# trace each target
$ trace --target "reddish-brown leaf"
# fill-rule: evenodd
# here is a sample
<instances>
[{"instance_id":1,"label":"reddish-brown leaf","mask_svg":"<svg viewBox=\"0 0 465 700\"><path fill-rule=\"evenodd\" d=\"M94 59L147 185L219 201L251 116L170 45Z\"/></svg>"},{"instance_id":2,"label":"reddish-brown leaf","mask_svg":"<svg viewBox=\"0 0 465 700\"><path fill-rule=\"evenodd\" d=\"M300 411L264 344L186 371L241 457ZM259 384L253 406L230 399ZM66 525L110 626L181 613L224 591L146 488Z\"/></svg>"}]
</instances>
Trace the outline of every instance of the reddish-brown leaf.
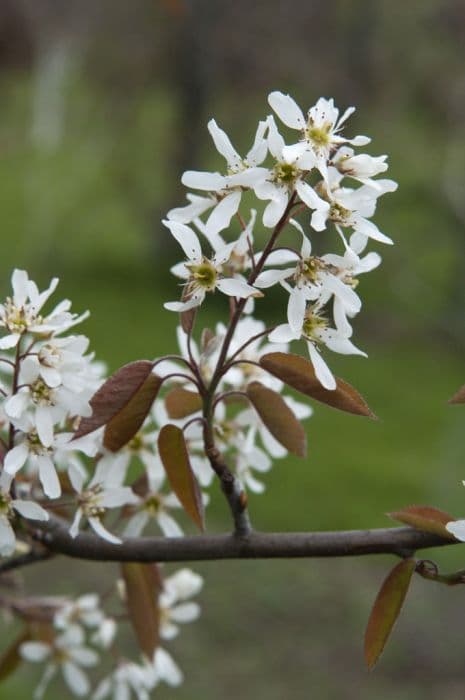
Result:
<instances>
[{"instance_id":1,"label":"reddish-brown leaf","mask_svg":"<svg viewBox=\"0 0 465 700\"><path fill-rule=\"evenodd\" d=\"M3 653L0 657L0 681L2 681L14 672L21 662L22 658L19 651L21 645L26 641L30 640L30 633L26 628L20 635Z\"/></svg>"},{"instance_id":2,"label":"reddish-brown leaf","mask_svg":"<svg viewBox=\"0 0 465 700\"><path fill-rule=\"evenodd\" d=\"M352 386L341 379L336 378L336 390L328 390L323 387L317 378L312 363L308 360L298 355L279 352L273 352L261 357L260 364L264 369L298 391L332 407L350 413L375 418L375 416L363 398Z\"/></svg>"},{"instance_id":3,"label":"reddish-brown leaf","mask_svg":"<svg viewBox=\"0 0 465 700\"><path fill-rule=\"evenodd\" d=\"M181 326L183 330L187 335L191 334L193 329L198 308L199 307L196 307L180 313L180 320ZM191 296L187 286L185 286L182 293L181 300L183 303L189 300Z\"/></svg>"},{"instance_id":4,"label":"reddish-brown leaf","mask_svg":"<svg viewBox=\"0 0 465 700\"><path fill-rule=\"evenodd\" d=\"M75 433L75 438L81 437L97 429L106 424L127 405L133 396L144 383L152 371L153 363L145 360L140 360L126 365L115 372L94 395L90 402L93 411L91 416L82 419Z\"/></svg>"},{"instance_id":5,"label":"reddish-brown leaf","mask_svg":"<svg viewBox=\"0 0 465 700\"><path fill-rule=\"evenodd\" d=\"M247 387L246 392L249 399L267 428L270 432L287 450L296 455L302 457L306 456L306 435L302 426L282 397L274 391L256 381L251 383Z\"/></svg>"},{"instance_id":6,"label":"reddish-brown leaf","mask_svg":"<svg viewBox=\"0 0 465 700\"><path fill-rule=\"evenodd\" d=\"M135 392L125 406L107 423L104 433L103 443L108 450L115 452L130 441L139 430L148 414L162 383L162 379L157 375L151 372Z\"/></svg>"},{"instance_id":7,"label":"reddish-brown leaf","mask_svg":"<svg viewBox=\"0 0 465 700\"><path fill-rule=\"evenodd\" d=\"M159 454L171 486L186 512L197 526L202 530L204 529L204 509L199 485L191 467L183 431L175 425L169 424L163 426L159 434L158 443Z\"/></svg>"},{"instance_id":8,"label":"reddish-brown leaf","mask_svg":"<svg viewBox=\"0 0 465 700\"><path fill-rule=\"evenodd\" d=\"M465 385L463 385L452 397L449 401L450 404L461 404L465 403Z\"/></svg>"},{"instance_id":9,"label":"reddish-brown leaf","mask_svg":"<svg viewBox=\"0 0 465 700\"><path fill-rule=\"evenodd\" d=\"M414 559L405 559L394 567L384 581L374 603L365 633L365 660L369 669L373 668L382 652L388 639L392 629L398 617L410 584L411 578L415 569L416 563Z\"/></svg>"},{"instance_id":10,"label":"reddish-brown leaf","mask_svg":"<svg viewBox=\"0 0 465 700\"><path fill-rule=\"evenodd\" d=\"M150 660L159 643L159 614L158 597L160 590L160 579L155 565L129 562L121 564L122 573L126 588L126 601L129 617L141 650Z\"/></svg>"},{"instance_id":11,"label":"reddish-brown leaf","mask_svg":"<svg viewBox=\"0 0 465 700\"><path fill-rule=\"evenodd\" d=\"M391 518L411 526L419 530L436 534L449 539L455 539L453 535L445 529L446 524L457 519L440 510L433 507L413 505L388 514Z\"/></svg>"},{"instance_id":12,"label":"reddish-brown leaf","mask_svg":"<svg viewBox=\"0 0 465 700\"><path fill-rule=\"evenodd\" d=\"M165 397L165 403L168 415L172 419L181 419L194 413L201 409L202 405L202 400L199 394L195 392L187 390L182 387L174 387Z\"/></svg>"}]
</instances>

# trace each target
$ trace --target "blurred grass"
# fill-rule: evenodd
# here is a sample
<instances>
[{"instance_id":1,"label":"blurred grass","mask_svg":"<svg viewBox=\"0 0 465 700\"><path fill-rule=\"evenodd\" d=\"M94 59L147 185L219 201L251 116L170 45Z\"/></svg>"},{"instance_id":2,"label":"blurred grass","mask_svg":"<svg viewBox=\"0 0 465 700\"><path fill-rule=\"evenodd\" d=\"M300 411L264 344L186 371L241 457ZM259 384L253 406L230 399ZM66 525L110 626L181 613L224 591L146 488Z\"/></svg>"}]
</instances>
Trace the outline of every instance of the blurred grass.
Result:
<instances>
[{"instance_id":1,"label":"blurred grass","mask_svg":"<svg viewBox=\"0 0 465 700\"><path fill-rule=\"evenodd\" d=\"M267 495L249 497L254 526L264 530L310 530L389 526L385 513L412 503L429 503L458 515L465 511L460 480L464 476L463 409L445 404L464 379L464 363L457 350L464 330L451 328L452 335L440 331L453 317L459 301L450 297L457 270L457 242L463 234L441 195L436 192L431 170L441 171L441 150L435 137L438 126L413 114L396 115L386 124L379 113L358 116L358 131L374 135L374 153L390 152L392 164L391 176L400 181L400 191L381 202L378 222L397 242L395 249L383 249L384 267L360 283L366 310L356 338L369 353L369 360L333 356L328 359L338 374L358 388L380 418L377 422L344 415L318 405L308 424L309 458L278 461L267 478ZM2 293L7 292L11 267L25 267L43 287L53 274L62 277L59 294L71 298L76 312L89 308L93 314L81 329L90 337L98 358L107 361L110 371L133 359L151 358L173 350L175 316L161 309L161 301L177 298L176 281L169 280L168 269L174 258L167 233L159 222L165 202L183 198L174 194L173 149L177 138L172 96L159 89L116 105L76 77L69 86L65 140L55 152L39 148L30 139L30 84L24 76L0 85L5 102L0 129L3 157L0 161L2 228ZM161 690L162 697L261 698L366 698L412 700L428 698L459 699L458 682L461 658L461 618L456 615L457 593L419 582L379 670L369 676L363 673L360 641L370 602L390 562L384 557L369 561L214 563L194 566L206 575L205 616L170 646L186 673L186 685L179 691ZM53 569L57 590L89 590L102 584L93 566L63 563ZM251 124L238 116L239 107L223 100L217 119L239 144ZM30 697L32 670L26 669L1 686L0 697ZM222 495L213 491L207 529L213 531L229 527ZM41 565L26 577L43 589L49 588L50 570ZM461 547L436 553L443 566L460 566ZM212 325L225 308L219 300L204 317ZM63 697L58 685L49 698ZM213 168L218 164L213 156L206 157Z\"/></svg>"}]
</instances>

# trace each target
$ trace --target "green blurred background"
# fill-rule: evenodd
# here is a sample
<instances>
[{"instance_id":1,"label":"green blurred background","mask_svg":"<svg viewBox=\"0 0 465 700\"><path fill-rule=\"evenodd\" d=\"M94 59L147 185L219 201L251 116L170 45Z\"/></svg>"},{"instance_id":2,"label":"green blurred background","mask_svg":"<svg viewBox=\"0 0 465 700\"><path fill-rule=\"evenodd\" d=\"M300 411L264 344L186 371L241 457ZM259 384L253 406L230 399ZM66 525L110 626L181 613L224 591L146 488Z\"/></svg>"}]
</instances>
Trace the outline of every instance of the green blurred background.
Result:
<instances>
[{"instance_id":1,"label":"green blurred background","mask_svg":"<svg viewBox=\"0 0 465 700\"><path fill-rule=\"evenodd\" d=\"M0 0L0 135L1 289L6 294L12 267L23 267L44 286L52 275L61 277L60 293L72 299L75 310L91 309L92 315L83 328L98 355L112 370L131 360L173 351L175 316L162 310L161 302L177 296L177 283L167 272L179 254L160 222L166 210L185 201L179 179L182 170L222 167L209 140L205 122L213 115L241 150L249 146L257 119L269 113L266 97L271 88L289 92L305 107L321 96L333 96L340 107L358 106L347 131L372 135L371 155L390 154L390 176L399 181L399 192L381 199L375 221L397 244L382 248L383 266L360 283L365 308L356 323L356 339L370 359L330 357L330 366L361 391L381 420L370 422L317 406L308 426L309 458L279 462L267 477L267 495L249 499L254 525L263 530L303 530L389 526L385 513L412 503L429 503L459 516L464 513L465 411L445 402L465 380L464 266L465 262L465 85L464 58L465 6L462 0L342 0L236 1L180 0ZM210 563L194 567L206 576L202 619L167 646L185 671L186 683L179 691L160 687L154 696L171 699L296 698L372 700L460 700L465 691L464 591L416 581L390 644L377 669L368 675L362 663L362 636L372 600L393 558L381 556L363 560ZM27 573L28 584L45 592L102 590L101 567L58 561ZM38 669L24 669L2 686L0 698L31 697ZM229 526L222 496L213 492L207 528L216 532ZM428 553L446 569L465 567L463 548ZM213 324L225 311L220 299L204 317ZM53 699L67 696L58 683L47 696ZM2 626L2 646L6 646L14 631ZM116 567L108 566L109 581L117 575Z\"/></svg>"}]
</instances>

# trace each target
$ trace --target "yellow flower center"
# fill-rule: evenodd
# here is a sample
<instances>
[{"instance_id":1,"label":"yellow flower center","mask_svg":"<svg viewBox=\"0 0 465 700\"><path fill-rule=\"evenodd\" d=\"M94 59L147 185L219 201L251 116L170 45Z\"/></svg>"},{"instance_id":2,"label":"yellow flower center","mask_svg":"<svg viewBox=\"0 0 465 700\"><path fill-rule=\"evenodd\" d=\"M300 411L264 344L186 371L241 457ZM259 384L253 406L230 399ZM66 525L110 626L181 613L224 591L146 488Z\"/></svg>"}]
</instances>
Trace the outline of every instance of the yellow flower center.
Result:
<instances>
[{"instance_id":1,"label":"yellow flower center","mask_svg":"<svg viewBox=\"0 0 465 700\"><path fill-rule=\"evenodd\" d=\"M330 208L329 217L331 221L344 225L349 221L351 215L351 211L340 204L336 203L332 203Z\"/></svg>"},{"instance_id":2,"label":"yellow flower center","mask_svg":"<svg viewBox=\"0 0 465 700\"><path fill-rule=\"evenodd\" d=\"M305 337L313 342L320 343L320 339L316 331L326 328L328 324L327 320L316 313L310 310L306 312L306 313L302 329L302 332Z\"/></svg>"},{"instance_id":3,"label":"yellow flower center","mask_svg":"<svg viewBox=\"0 0 465 700\"><path fill-rule=\"evenodd\" d=\"M10 495L2 491L0 493L0 514L8 518L12 518L13 512L11 505L11 499Z\"/></svg>"},{"instance_id":4,"label":"yellow flower center","mask_svg":"<svg viewBox=\"0 0 465 700\"><path fill-rule=\"evenodd\" d=\"M320 147L325 147L329 145L330 141L330 136L331 124L327 123L320 127L310 126L307 130L307 135L310 141L312 141L315 146Z\"/></svg>"},{"instance_id":5,"label":"yellow flower center","mask_svg":"<svg viewBox=\"0 0 465 700\"><path fill-rule=\"evenodd\" d=\"M218 274L217 270L210 261L204 258L202 262L198 265L186 265L191 274L190 281L193 286L202 288L208 291L213 291L216 285Z\"/></svg>"},{"instance_id":6,"label":"yellow flower center","mask_svg":"<svg viewBox=\"0 0 465 700\"><path fill-rule=\"evenodd\" d=\"M100 505L102 489L102 485L98 484L84 491L79 495L78 500L84 514L88 517L96 517L101 518L105 513L105 508Z\"/></svg>"},{"instance_id":7,"label":"yellow flower center","mask_svg":"<svg viewBox=\"0 0 465 700\"><path fill-rule=\"evenodd\" d=\"M51 389L47 386L43 380L39 378L30 386L31 396L32 400L35 404L42 405L54 405L53 393Z\"/></svg>"},{"instance_id":8,"label":"yellow flower center","mask_svg":"<svg viewBox=\"0 0 465 700\"><path fill-rule=\"evenodd\" d=\"M316 282L321 271L325 269L327 266L323 260L315 256L311 256L300 261L295 276L295 281L303 280L311 282Z\"/></svg>"},{"instance_id":9,"label":"yellow flower center","mask_svg":"<svg viewBox=\"0 0 465 700\"><path fill-rule=\"evenodd\" d=\"M299 174L299 170L294 164L290 163L283 162L279 162L274 166L273 177L273 181L286 185L293 185Z\"/></svg>"}]
</instances>

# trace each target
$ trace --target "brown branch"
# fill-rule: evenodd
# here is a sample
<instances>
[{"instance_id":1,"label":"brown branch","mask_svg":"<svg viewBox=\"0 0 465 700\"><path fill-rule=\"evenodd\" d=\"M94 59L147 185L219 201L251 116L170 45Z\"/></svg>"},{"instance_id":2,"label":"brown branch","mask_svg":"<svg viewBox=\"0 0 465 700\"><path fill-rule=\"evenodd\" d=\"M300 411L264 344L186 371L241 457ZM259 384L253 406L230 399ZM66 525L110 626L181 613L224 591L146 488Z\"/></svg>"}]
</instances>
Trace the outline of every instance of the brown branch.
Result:
<instances>
[{"instance_id":1,"label":"brown branch","mask_svg":"<svg viewBox=\"0 0 465 700\"><path fill-rule=\"evenodd\" d=\"M415 550L458 544L458 542L408 527L327 532L295 533L266 533L252 532L243 536L225 534L169 538L161 537L127 538L120 546L110 543L91 533L81 533L74 540L69 534L66 526L55 519L42 525L33 535L52 552L76 558L103 561L169 562L180 561L200 561L230 559L305 558L339 557L389 553L403 557L412 555Z\"/></svg>"},{"instance_id":2,"label":"brown branch","mask_svg":"<svg viewBox=\"0 0 465 700\"><path fill-rule=\"evenodd\" d=\"M42 548L39 550L32 550L24 554L13 557L0 562L0 575L6 572L32 564L49 559L53 556L53 552L49 549Z\"/></svg>"}]
</instances>

